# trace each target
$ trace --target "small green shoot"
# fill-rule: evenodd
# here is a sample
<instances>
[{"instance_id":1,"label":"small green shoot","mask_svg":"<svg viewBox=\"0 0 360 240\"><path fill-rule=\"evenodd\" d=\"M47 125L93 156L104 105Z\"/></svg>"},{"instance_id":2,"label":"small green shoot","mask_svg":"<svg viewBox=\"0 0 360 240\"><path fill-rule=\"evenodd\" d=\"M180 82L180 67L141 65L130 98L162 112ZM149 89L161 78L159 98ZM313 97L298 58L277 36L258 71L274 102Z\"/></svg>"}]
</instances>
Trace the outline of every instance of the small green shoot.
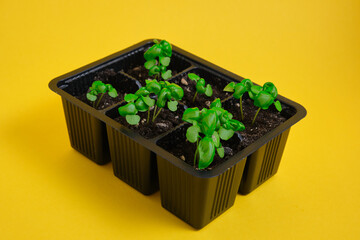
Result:
<instances>
[{"instance_id":1,"label":"small green shoot","mask_svg":"<svg viewBox=\"0 0 360 240\"><path fill-rule=\"evenodd\" d=\"M104 94L107 92L110 97L115 98L119 95L118 94L115 88L113 88L111 84L105 84L101 81L98 80L93 82L91 87L90 87L88 92L86 95L87 99L92 102L93 102L93 107L96 108L98 107L101 100ZM101 94L99 100L98 97L98 95ZM97 103L96 102L97 98L98 99Z\"/></svg>"},{"instance_id":2,"label":"small green shoot","mask_svg":"<svg viewBox=\"0 0 360 240\"><path fill-rule=\"evenodd\" d=\"M205 80L199 76L193 73L189 73L188 76L189 79L192 80L196 82L196 92L193 98L193 102L194 102L198 93L200 94L204 94L209 97L211 97L213 93L213 91L211 85L209 84L206 85Z\"/></svg>"},{"instance_id":3,"label":"small green shoot","mask_svg":"<svg viewBox=\"0 0 360 240\"><path fill-rule=\"evenodd\" d=\"M269 108L271 104L274 104L277 111L281 112L282 108L281 104L278 100L276 101L275 101L278 94L277 89L274 84L270 82L266 82L262 87L255 85L253 85L250 89L249 93L249 97L253 100L254 100L254 105L258 107L258 109L253 119L252 124L254 124L256 118L261 109L265 110Z\"/></svg>"},{"instance_id":4,"label":"small green shoot","mask_svg":"<svg viewBox=\"0 0 360 240\"><path fill-rule=\"evenodd\" d=\"M154 45L151 47L144 53L144 57L146 60L144 67L149 70L149 76L155 76L159 81L160 79L160 75L163 80L166 80L172 77L172 71L166 69L169 65L171 60L170 58L172 55L172 48L170 43L164 40L163 40L159 42L158 40L154 40Z\"/></svg>"},{"instance_id":5,"label":"small green shoot","mask_svg":"<svg viewBox=\"0 0 360 240\"><path fill-rule=\"evenodd\" d=\"M242 103L242 97L245 92L248 92L253 85L251 81L249 79L245 79L238 83L232 82L227 85L224 89L224 91L230 92L234 92L233 95L233 96L235 99L239 99L241 116L241 120L244 120L244 117Z\"/></svg>"},{"instance_id":6,"label":"small green shoot","mask_svg":"<svg viewBox=\"0 0 360 240\"><path fill-rule=\"evenodd\" d=\"M183 115L182 120L192 124L192 126L187 129L186 137L189 142L198 144L194 157L194 167L198 166L199 169L203 169L209 166L213 161L216 151L220 158L224 158L225 152L220 140L227 140L231 138L236 131L241 131L245 129L245 126L240 122L234 119L232 119L233 115L222 108L220 99L215 99L208 110L205 108L200 111L197 107L186 109ZM196 161L198 158L198 164Z\"/></svg>"},{"instance_id":7,"label":"small green shoot","mask_svg":"<svg viewBox=\"0 0 360 240\"><path fill-rule=\"evenodd\" d=\"M142 87L134 94L127 94L124 99L129 103L123 106L118 109L120 115L125 116L128 123L132 125L136 125L140 120L140 116L137 115L138 111L143 112L148 111L147 122L148 124L150 120L150 115L151 107L155 106L153 113L152 122L154 122L162 110L166 105L170 111L177 111L178 101L182 99L184 93L182 88L176 84L162 81L158 82L156 79L152 80L146 80L146 87ZM157 100L150 98L150 94L157 96Z\"/></svg>"}]
</instances>

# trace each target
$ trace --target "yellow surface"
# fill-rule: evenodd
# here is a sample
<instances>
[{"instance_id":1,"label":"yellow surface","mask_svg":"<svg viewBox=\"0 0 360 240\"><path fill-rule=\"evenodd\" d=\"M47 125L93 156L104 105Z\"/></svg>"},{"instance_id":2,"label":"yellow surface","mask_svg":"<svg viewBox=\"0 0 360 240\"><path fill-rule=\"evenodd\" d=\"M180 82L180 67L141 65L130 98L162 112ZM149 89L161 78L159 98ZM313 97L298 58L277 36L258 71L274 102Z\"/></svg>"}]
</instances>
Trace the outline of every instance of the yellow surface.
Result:
<instances>
[{"instance_id":1,"label":"yellow surface","mask_svg":"<svg viewBox=\"0 0 360 240\"><path fill-rule=\"evenodd\" d=\"M0 239L246 239L360 239L360 160L359 153L360 26L360 0L321 1L309 0L287 1L149 1L2 1L0 3L0 72L1 76L0 161ZM166 39L174 44L224 68L262 84L267 81L275 82L281 94L304 105L308 111L307 117L292 128L278 174L254 192L247 196L238 195L234 206L202 230L196 231L161 207L159 192L147 198L113 176L111 165L97 166L70 147L60 97L49 90L47 85L51 79L143 40L152 37Z\"/></svg>"}]
</instances>

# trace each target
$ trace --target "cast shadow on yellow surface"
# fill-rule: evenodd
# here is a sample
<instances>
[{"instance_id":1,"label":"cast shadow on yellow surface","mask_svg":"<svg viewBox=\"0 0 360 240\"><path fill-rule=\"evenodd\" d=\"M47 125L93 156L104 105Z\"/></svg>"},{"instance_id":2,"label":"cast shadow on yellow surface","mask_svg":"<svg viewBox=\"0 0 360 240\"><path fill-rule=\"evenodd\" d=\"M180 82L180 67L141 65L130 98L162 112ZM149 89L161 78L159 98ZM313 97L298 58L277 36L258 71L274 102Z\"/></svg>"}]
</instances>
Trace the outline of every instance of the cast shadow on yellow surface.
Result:
<instances>
[{"instance_id":1,"label":"cast shadow on yellow surface","mask_svg":"<svg viewBox=\"0 0 360 240\"><path fill-rule=\"evenodd\" d=\"M24 109L14 118L4 123L3 139L7 141L6 145L7 149L14 157L12 165L13 170L17 169L20 174L25 172L31 176L21 176L31 182L33 175L40 179L41 184L39 194L47 195L46 198L64 198L66 206L81 208L86 212L90 211L103 220L115 225L133 221L135 226L138 221L150 222L176 229L177 228L192 230L194 229L161 207L160 194L158 192L150 196L143 195L120 180L113 175L111 163L103 166L97 165L75 150L71 148L68 138L62 109L59 102L49 100L28 109ZM42 189L51 189L49 193Z\"/></svg>"}]
</instances>

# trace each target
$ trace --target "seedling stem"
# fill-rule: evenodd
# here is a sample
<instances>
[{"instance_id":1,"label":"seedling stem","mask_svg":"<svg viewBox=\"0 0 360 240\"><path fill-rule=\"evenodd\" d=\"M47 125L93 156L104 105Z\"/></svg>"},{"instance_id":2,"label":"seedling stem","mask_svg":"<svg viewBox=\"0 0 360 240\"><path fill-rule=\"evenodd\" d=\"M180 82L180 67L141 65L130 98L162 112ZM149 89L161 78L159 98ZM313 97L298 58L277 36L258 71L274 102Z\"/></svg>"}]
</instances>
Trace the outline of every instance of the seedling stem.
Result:
<instances>
[{"instance_id":1,"label":"seedling stem","mask_svg":"<svg viewBox=\"0 0 360 240\"><path fill-rule=\"evenodd\" d=\"M257 116L261 109L262 108L258 108L258 109L252 122L252 126L253 125Z\"/></svg>"}]
</instances>

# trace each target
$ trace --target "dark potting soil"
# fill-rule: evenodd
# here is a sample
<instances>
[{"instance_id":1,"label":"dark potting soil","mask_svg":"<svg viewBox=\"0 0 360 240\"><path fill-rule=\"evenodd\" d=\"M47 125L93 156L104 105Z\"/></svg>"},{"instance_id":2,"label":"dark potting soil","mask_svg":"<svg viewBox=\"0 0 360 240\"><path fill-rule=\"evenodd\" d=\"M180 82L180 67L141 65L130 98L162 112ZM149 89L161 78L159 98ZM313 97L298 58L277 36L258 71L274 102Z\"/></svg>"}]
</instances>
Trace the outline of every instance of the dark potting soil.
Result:
<instances>
[{"instance_id":1,"label":"dark potting soil","mask_svg":"<svg viewBox=\"0 0 360 240\"><path fill-rule=\"evenodd\" d=\"M196 93L196 82L189 79L186 73L181 77L175 79L173 82L177 84L183 88L184 92L184 96L181 102L185 105L189 107L197 107L200 109L205 108L209 108L211 103L214 99L219 98L222 100L232 95L231 93L225 92L223 90L227 83L221 84L224 81L214 76L213 77L209 77L205 79L206 83L211 85L213 90L213 94L210 98L204 94L200 94L198 93L193 103L194 94Z\"/></svg>"},{"instance_id":2,"label":"dark potting soil","mask_svg":"<svg viewBox=\"0 0 360 240\"><path fill-rule=\"evenodd\" d=\"M114 69L106 69L99 72L95 75L93 82L99 80L106 84L110 84L118 91L118 96L115 98L110 97L107 93L104 94L99 103L97 102L100 98L101 94L98 95L95 104L87 99L86 95L89 91L75 97L80 100L97 109L97 110L101 110L113 105L122 101L125 93L132 93L138 90L138 87L134 81L125 77L121 74L114 71ZM97 103L99 105L96 107Z\"/></svg>"},{"instance_id":3,"label":"dark potting soil","mask_svg":"<svg viewBox=\"0 0 360 240\"><path fill-rule=\"evenodd\" d=\"M141 66L137 66L132 68L124 72L126 73L134 78L139 81L142 86L144 86L146 85L145 80L148 79L155 79L155 76L152 76L152 77L148 75L149 70L147 70L143 65L139 65ZM172 70L172 76L175 76L177 73L177 71L173 70L169 68L171 70Z\"/></svg>"},{"instance_id":4,"label":"dark potting soil","mask_svg":"<svg viewBox=\"0 0 360 240\"><path fill-rule=\"evenodd\" d=\"M235 116L232 118L239 120L245 124L245 130L241 132L235 133L233 137L227 141L221 140L222 145L225 150L225 154L224 158L220 158L216 153L214 159L214 160L210 166L203 170L208 171L225 161L232 156L245 148L284 122L296 113L296 110L286 105L282 104L283 109L280 114L272 105L268 110L260 110L255 122L252 126L251 122L258 108L254 106L252 100L245 95L243 101L244 117L244 121L241 121L241 117L239 100L232 98L223 103L223 108L230 112ZM186 132L190 124L188 124L176 130L158 141L158 145L170 152L175 156L181 159L190 165L193 165L194 155L196 148L196 144L188 142L186 138Z\"/></svg>"},{"instance_id":5,"label":"dark potting soil","mask_svg":"<svg viewBox=\"0 0 360 240\"><path fill-rule=\"evenodd\" d=\"M173 112L166 108L163 108L160 113L157 117L153 123L152 119L154 111L153 108L150 113L149 123L147 122L148 112L139 112L138 114L141 118L140 122L136 125L132 125L128 124L125 117L119 116L113 119L120 123L128 128L133 130L137 132L142 136L149 139L156 137L163 133L172 129L178 125L182 123L181 117L184 111L184 107L179 104L177 111Z\"/></svg>"}]
</instances>

